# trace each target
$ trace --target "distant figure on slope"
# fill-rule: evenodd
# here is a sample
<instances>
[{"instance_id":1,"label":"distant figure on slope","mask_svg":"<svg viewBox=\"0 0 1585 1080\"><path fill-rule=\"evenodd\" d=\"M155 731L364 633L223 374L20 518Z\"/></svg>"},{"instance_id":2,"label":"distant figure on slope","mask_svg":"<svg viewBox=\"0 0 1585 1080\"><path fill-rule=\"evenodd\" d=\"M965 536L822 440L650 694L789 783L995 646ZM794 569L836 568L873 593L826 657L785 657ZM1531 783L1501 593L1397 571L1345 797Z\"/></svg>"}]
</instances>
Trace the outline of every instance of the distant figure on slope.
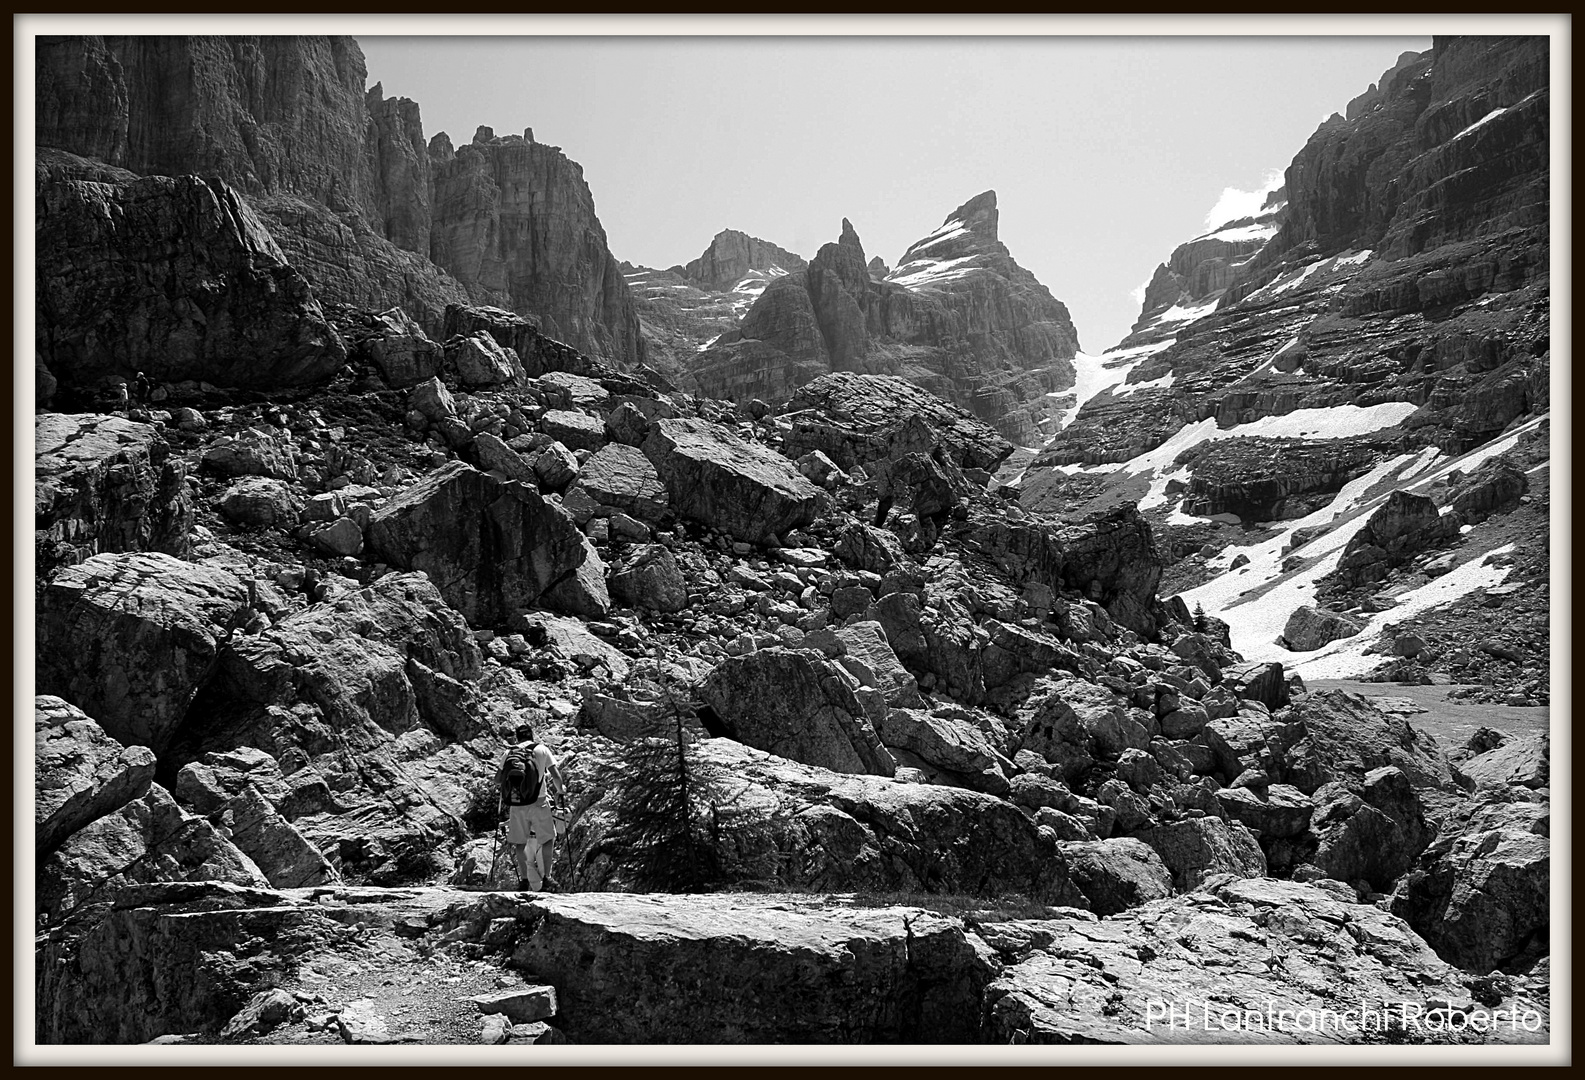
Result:
<instances>
[{"instance_id":1,"label":"distant figure on slope","mask_svg":"<svg viewBox=\"0 0 1585 1080\"><path fill-rule=\"evenodd\" d=\"M524 723L516 728L517 745L509 750L497 774L497 782L507 814L507 843L511 848L520 891L553 891L556 885L549 875L554 862L555 840L554 804L551 799L552 787L557 800L566 801L566 784L549 749L535 740L532 724Z\"/></svg>"},{"instance_id":2,"label":"distant figure on slope","mask_svg":"<svg viewBox=\"0 0 1585 1080\"><path fill-rule=\"evenodd\" d=\"M310 606L323 600L327 592L327 587L321 580L317 570L312 567L307 567L304 572L302 580L302 589Z\"/></svg>"}]
</instances>

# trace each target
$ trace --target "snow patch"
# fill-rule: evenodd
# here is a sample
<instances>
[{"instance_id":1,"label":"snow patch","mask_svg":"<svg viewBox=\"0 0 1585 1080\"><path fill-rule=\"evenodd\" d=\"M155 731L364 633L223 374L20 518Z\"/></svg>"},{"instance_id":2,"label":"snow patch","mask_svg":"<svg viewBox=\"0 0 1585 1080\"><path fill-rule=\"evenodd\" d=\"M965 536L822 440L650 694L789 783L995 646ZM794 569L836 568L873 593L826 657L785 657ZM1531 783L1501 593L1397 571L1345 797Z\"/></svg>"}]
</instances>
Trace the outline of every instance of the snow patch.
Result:
<instances>
[{"instance_id":1,"label":"snow patch","mask_svg":"<svg viewBox=\"0 0 1585 1080\"><path fill-rule=\"evenodd\" d=\"M1169 371L1167 374L1156 379L1137 383L1121 383L1113 392L1118 396L1130 396L1140 390L1155 389L1164 389L1172 386L1175 380L1175 374Z\"/></svg>"},{"instance_id":2,"label":"snow patch","mask_svg":"<svg viewBox=\"0 0 1585 1080\"><path fill-rule=\"evenodd\" d=\"M1511 571L1509 567L1493 565L1492 557L1514 551L1515 544L1507 544L1466 563L1399 597L1399 603L1389 610L1372 615L1359 634L1329 644L1311 653L1293 653L1274 645L1267 650L1279 655L1250 656L1258 660L1277 659L1306 679L1350 678L1365 674L1385 658L1381 655L1366 655L1365 649L1384 642L1387 624L1399 625L1426 611L1447 606L1476 590L1501 584Z\"/></svg>"},{"instance_id":3,"label":"snow patch","mask_svg":"<svg viewBox=\"0 0 1585 1080\"><path fill-rule=\"evenodd\" d=\"M1177 304L1155 318L1155 323L1182 323L1186 324L1203 318L1211 314L1216 310L1218 299L1207 302L1199 306L1186 308Z\"/></svg>"},{"instance_id":4,"label":"snow patch","mask_svg":"<svg viewBox=\"0 0 1585 1080\"><path fill-rule=\"evenodd\" d=\"M1075 383L1072 389L1057 394L1073 393L1075 402L1058 418L1056 430L1060 432L1072 424L1084 404L1099 394L1119 385L1145 356L1160 349L1153 347L1094 356L1081 352L1076 353L1072 361L1075 371Z\"/></svg>"},{"instance_id":5,"label":"snow patch","mask_svg":"<svg viewBox=\"0 0 1585 1080\"><path fill-rule=\"evenodd\" d=\"M885 280L911 288L959 278L974 268L962 265L976 260L975 254L947 260L938 260L926 258L914 259L893 271Z\"/></svg>"},{"instance_id":6,"label":"snow patch","mask_svg":"<svg viewBox=\"0 0 1585 1080\"><path fill-rule=\"evenodd\" d=\"M1115 468L1130 474L1164 470L1185 450L1204 442L1249 435L1309 439L1328 439L1367 434L1399 423L1418 409L1413 403L1390 402L1366 407L1350 405L1298 410L1281 416L1271 416L1227 429L1219 428L1214 417L1186 425L1161 445L1120 465L1093 466L1091 471L1109 471Z\"/></svg>"},{"instance_id":7,"label":"snow patch","mask_svg":"<svg viewBox=\"0 0 1585 1080\"><path fill-rule=\"evenodd\" d=\"M1187 484L1191 475L1191 470L1187 467L1162 475L1152 480L1148 492L1138 501L1137 508L1141 511L1164 505L1167 501L1166 488L1170 481L1175 480ZM1201 520L1183 515L1186 523L1197 523Z\"/></svg>"},{"instance_id":8,"label":"snow patch","mask_svg":"<svg viewBox=\"0 0 1585 1080\"><path fill-rule=\"evenodd\" d=\"M1124 349L1114 348L1103 353L1103 357L1109 362L1116 362L1126 358L1142 358L1165 350L1175 343L1177 338L1174 337L1142 345L1134 346Z\"/></svg>"},{"instance_id":9,"label":"snow patch","mask_svg":"<svg viewBox=\"0 0 1585 1080\"><path fill-rule=\"evenodd\" d=\"M1268 223L1256 223L1235 228L1226 228L1195 238L1195 240L1210 239L1232 242L1252 240L1268 240L1278 232L1278 226Z\"/></svg>"},{"instance_id":10,"label":"snow patch","mask_svg":"<svg viewBox=\"0 0 1585 1080\"><path fill-rule=\"evenodd\" d=\"M1481 118L1468 126L1452 137L1449 141L1454 141L1472 132L1507 111L1507 109L1499 107L1491 111Z\"/></svg>"}]
</instances>

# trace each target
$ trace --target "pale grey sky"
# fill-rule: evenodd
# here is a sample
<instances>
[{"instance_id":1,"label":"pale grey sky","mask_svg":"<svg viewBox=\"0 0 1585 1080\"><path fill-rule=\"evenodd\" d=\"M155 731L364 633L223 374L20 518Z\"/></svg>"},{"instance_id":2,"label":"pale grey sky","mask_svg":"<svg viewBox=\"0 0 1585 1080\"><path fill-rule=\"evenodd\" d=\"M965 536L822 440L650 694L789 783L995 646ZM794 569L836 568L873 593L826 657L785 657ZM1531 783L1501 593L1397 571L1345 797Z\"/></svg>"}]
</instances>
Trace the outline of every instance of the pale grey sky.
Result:
<instances>
[{"instance_id":1,"label":"pale grey sky","mask_svg":"<svg viewBox=\"0 0 1585 1080\"><path fill-rule=\"evenodd\" d=\"M1138 314L1137 289L1177 244L1201 232L1226 190L1257 191L1291 160L1322 120L1368 88L1403 52L1429 49L1431 37L1253 37L681 38L359 37L373 85L420 103L426 138L444 130L460 145L483 123L506 135L528 128L581 164L616 257L659 268L692 260L722 228L736 228L810 257L851 219L869 254L894 265L903 249L938 226L955 207L989 187L998 191L1002 241L1071 311L1084 349L1093 353L1115 345Z\"/></svg>"}]
</instances>

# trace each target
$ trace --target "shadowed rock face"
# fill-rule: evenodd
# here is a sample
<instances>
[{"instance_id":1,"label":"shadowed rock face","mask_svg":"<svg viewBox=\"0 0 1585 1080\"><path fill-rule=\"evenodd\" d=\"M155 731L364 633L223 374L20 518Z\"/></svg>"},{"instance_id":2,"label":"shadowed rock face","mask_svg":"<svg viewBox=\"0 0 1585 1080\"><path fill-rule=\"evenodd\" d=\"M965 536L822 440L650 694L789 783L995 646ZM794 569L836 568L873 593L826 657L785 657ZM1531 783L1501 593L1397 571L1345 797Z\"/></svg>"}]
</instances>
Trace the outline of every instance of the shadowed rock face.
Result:
<instances>
[{"instance_id":1,"label":"shadowed rock face","mask_svg":"<svg viewBox=\"0 0 1585 1080\"><path fill-rule=\"evenodd\" d=\"M986 192L953 211L941 228L911 247L888 278L873 281L858 234L846 219L837 242L824 245L805 269L772 282L748 312L738 330L725 333L702 354L687 380L705 394L741 400L780 400L814 377L829 371L897 375L957 403L1016 440L1031 435L1039 398L1072 384L1077 338L1067 311L1029 272L1018 266L998 239L995 193Z\"/></svg>"},{"instance_id":2,"label":"shadowed rock face","mask_svg":"<svg viewBox=\"0 0 1585 1080\"><path fill-rule=\"evenodd\" d=\"M41 174L38 187L36 348L63 388L81 389L143 371L153 380L202 380L225 386L268 387L314 382L333 373L347 357L344 343L326 321L303 276L291 267L248 205L224 182L193 177L147 177L120 184L52 180Z\"/></svg>"},{"instance_id":3,"label":"shadowed rock face","mask_svg":"<svg viewBox=\"0 0 1585 1080\"><path fill-rule=\"evenodd\" d=\"M302 195L337 209L356 208L369 221L380 221L372 177L363 157L367 115L364 99L365 64L354 40L342 37L240 36L140 36L132 37L39 38L36 51L39 108L34 142L87 155L141 174L218 176L250 195L280 192Z\"/></svg>"},{"instance_id":4,"label":"shadowed rock face","mask_svg":"<svg viewBox=\"0 0 1585 1080\"><path fill-rule=\"evenodd\" d=\"M37 48L35 143L141 174L214 176L238 189L268 220L284 252L326 300L380 309L400 304L434 334L447 304L472 300L498 304L541 317L547 333L599 358L630 368L644 362L644 346L627 284L609 251L580 167L556 149L514 136L479 138L456 154L444 134L426 144L418 104L406 98L386 98L380 85L365 90L366 70L361 51L351 37L40 37Z\"/></svg>"}]
</instances>

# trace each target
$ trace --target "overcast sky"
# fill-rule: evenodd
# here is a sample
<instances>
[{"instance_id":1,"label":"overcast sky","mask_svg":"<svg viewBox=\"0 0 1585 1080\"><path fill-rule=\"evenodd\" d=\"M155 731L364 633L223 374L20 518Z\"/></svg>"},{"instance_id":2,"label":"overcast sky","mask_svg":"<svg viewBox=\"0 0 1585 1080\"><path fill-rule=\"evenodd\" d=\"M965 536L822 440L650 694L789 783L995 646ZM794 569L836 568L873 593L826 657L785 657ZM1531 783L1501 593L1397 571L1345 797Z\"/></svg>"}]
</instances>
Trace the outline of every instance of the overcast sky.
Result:
<instances>
[{"instance_id":1,"label":"overcast sky","mask_svg":"<svg viewBox=\"0 0 1585 1080\"><path fill-rule=\"evenodd\" d=\"M1084 349L1093 353L1117 344L1138 314L1138 288L1177 245L1234 213L1284 169L1322 120L1368 88L1403 52L1429 49L1431 37L659 38L359 37L372 83L420 104L426 138L444 130L460 145L482 124L504 135L528 128L581 164L612 251L619 259L662 268L696 258L719 229L736 228L810 257L851 219L869 254L893 265L906 247L938 226L954 208L987 188L998 192L1002 242L1070 309Z\"/></svg>"}]
</instances>

